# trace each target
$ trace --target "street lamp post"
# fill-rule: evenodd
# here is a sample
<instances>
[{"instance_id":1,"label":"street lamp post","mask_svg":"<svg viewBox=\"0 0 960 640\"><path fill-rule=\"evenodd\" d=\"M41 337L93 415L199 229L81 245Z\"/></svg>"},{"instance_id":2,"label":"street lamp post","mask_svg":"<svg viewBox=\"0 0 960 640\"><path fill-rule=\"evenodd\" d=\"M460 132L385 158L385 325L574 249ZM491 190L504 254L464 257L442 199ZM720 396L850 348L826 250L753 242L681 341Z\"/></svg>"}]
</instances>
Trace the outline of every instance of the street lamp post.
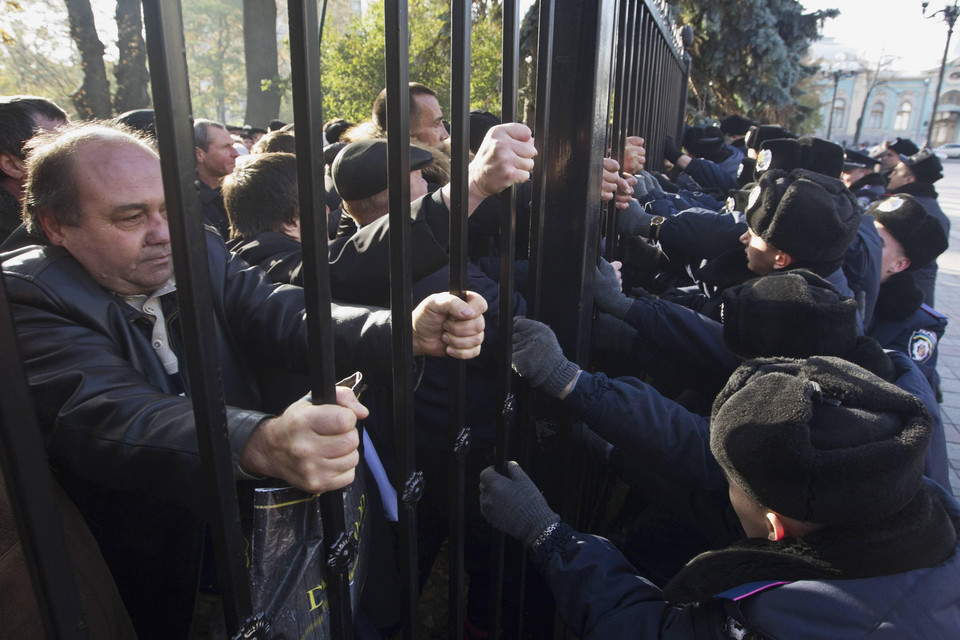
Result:
<instances>
[{"instance_id":1,"label":"street lamp post","mask_svg":"<svg viewBox=\"0 0 960 640\"><path fill-rule=\"evenodd\" d=\"M922 10L924 15L930 19L942 13L942 20L948 24L948 33L940 68L937 86L935 92L932 111L928 126L926 142L927 146L932 146L932 137L933 131L946 64L951 39L955 23L960 12L957 0L955 0L953 5L947 5L942 9L934 12L927 16L927 9L930 3L926 1L922 3Z\"/></svg>"},{"instance_id":2,"label":"street lamp post","mask_svg":"<svg viewBox=\"0 0 960 640\"><path fill-rule=\"evenodd\" d=\"M828 128L825 139L830 140L831 136L839 81L843 78L850 77L856 75L856 71L848 71L840 69L836 69L831 71L823 71L824 75L833 79L833 89L828 120Z\"/></svg>"}]
</instances>

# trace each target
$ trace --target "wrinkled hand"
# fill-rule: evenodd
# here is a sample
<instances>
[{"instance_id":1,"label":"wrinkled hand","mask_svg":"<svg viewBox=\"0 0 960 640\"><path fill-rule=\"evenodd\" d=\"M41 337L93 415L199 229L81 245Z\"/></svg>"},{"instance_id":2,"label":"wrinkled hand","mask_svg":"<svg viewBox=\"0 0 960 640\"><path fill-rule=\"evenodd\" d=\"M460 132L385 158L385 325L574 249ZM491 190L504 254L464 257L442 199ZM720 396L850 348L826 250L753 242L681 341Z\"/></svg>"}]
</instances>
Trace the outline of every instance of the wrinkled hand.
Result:
<instances>
[{"instance_id":1,"label":"wrinkled hand","mask_svg":"<svg viewBox=\"0 0 960 640\"><path fill-rule=\"evenodd\" d=\"M621 265L619 262L611 263L601 259L596 275L594 293L594 302L601 310L620 319L624 319L634 301L622 293L622 282L618 270Z\"/></svg>"},{"instance_id":2,"label":"wrinkled hand","mask_svg":"<svg viewBox=\"0 0 960 640\"><path fill-rule=\"evenodd\" d=\"M467 291L467 301L448 293L433 294L422 301L413 312L413 355L449 356L459 359L470 359L479 355L484 337L485 320L482 314L487 310L486 300L476 292Z\"/></svg>"},{"instance_id":3,"label":"wrinkled hand","mask_svg":"<svg viewBox=\"0 0 960 640\"><path fill-rule=\"evenodd\" d=\"M643 170L645 165L646 153L644 145L645 141L644 138L637 136L628 136L625 141L623 170L631 175Z\"/></svg>"},{"instance_id":4,"label":"wrinkled hand","mask_svg":"<svg viewBox=\"0 0 960 640\"><path fill-rule=\"evenodd\" d=\"M518 374L527 379L531 386L540 389L552 397L563 398L569 392L577 378L580 370L578 366L565 358L553 331L545 324L522 316L514 317L512 361L513 368Z\"/></svg>"},{"instance_id":5,"label":"wrinkled hand","mask_svg":"<svg viewBox=\"0 0 960 640\"><path fill-rule=\"evenodd\" d=\"M365 418L369 413L349 388L337 387L337 405L313 405L305 400L299 400L290 405L281 416L264 420L254 429L241 454L240 467L247 472L281 479L293 486L309 493L320 493L344 487L353 482L355 468L359 461L359 436L356 426L357 420Z\"/></svg>"},{"instance_id":6,"label":"wrinkled hand","mask_svg":"<svg viewBox=\"0 0 960 640\"><path fill-rule=\"evenodd\" d=\"M616 197L617 199L616 208L625 208L632 196L633 190L629 182L619 172L620 167L618 162L614 159L609 157L603 159L603 167L601 189L601 201L608 202Z\"/></svg>"},{"instance_id":7,"label":"wrinkled hand","mask_svg":"<svg viewBox=\"0 0 960 640\"><path fill-rule=\"evenodd\" d=\"M493 527L514 538L521 540L528 549L549 526L560 521L560 517L550 509L540 491L516 462L510 461L507 465L507 476L501 475L491 466L480 473L480 506L482 514Z\"/></svg>"},{"instance_id":8,"label":"wrinkled hand","mask_svg":"<svg viewBox=\"0 0 960 640\"><path fill-rule=\"evenodd\" d=\"M506 123L493 127L489 130L469 167L469 189L482 199L500 192L512 185L525 182L530 179L530 173L534 167L534 158L537 154L531 131L527 126L519 123Z\"/></svg>"}]
</instances>

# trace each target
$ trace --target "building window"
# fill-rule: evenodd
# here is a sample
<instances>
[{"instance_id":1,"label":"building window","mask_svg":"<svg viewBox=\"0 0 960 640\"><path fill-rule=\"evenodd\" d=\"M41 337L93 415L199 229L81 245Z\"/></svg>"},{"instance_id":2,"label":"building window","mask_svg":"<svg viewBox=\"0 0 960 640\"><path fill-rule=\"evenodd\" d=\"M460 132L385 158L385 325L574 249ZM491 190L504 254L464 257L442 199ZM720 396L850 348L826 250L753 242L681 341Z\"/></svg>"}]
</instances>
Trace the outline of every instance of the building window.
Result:
<instances>
[{"instance_id":1,"label":"building window","mask_svg":"<svg viewBox=\"0 0 960 640\"><path fill-rule=\"evenodd\" d=\"M940 104L951 104L960 105L960 91L953 90L943 94L940 100Z\"/></svg>"},{"instance_id":2,"label":"building window","mask_svg":"<svg viewBox=\"0 0 960 640\"><path fill-rule=\"evenodd\" d=\"M884 104L881 102L876 102L872 107L869 114L868 128L875 129L879 129L883 127L884 109Z\"/></svg>"},{"instance_id":3,"label":"building window","mask_svg":"<svg viewBox=\"0 0 960 640\"><path fill-rule=\"evenodd\" d=\"M833 128L842 128L846 109L846 100L843 98L837 98L834 105L832 122Z\"/></svg>"},{"instance_id":4,"label":"building window","mask_svg":"<svg viewBox=\"0 0 960 640\"><path fill-rule=\"evenodd\" d=\"M909 129L912 110L912 104L909 102L903 102L898 109L894 125L894 129L899 130L904 130Z\"/></svg>"}]
</instances>

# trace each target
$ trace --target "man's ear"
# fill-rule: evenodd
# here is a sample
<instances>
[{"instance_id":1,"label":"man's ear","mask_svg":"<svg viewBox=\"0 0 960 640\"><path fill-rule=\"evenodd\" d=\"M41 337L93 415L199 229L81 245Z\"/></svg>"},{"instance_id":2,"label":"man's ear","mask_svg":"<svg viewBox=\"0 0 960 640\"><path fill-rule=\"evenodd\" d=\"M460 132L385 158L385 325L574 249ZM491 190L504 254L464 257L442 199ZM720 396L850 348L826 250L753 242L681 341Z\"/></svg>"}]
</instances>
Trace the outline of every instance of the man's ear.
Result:
<instances>
[{"instance_id":1,"label":"man's ear","mask_svg":"<svg viewBox=\"0 0 960 640\"><path fill-rule=\"evenodd\" d=\"M22 183L26 176L25 164L23 160L7 152L2 152L0 155L0 171L7 176Z\"/></svg>"},{"instance_id":2,"label":"man's ear","mask_svg":"<svg viewBox=\"0 0 960 640\"><path fill-rule=\"evenodd\" d=\"M901 254L890 266L888 269L888 273L892 275L906 270L911 264L910 258L905 255Z\"/></svg>"},{"instance_id":3,"label":"man's ear","mask_svg":"<svg viewBox=\"0 0 960 640\"><path fill-rule=\"evenodd\" d=\"M202 164L203 161L205 156L205 152L200 148L199 147L195 147L197 165Z\"/></svg>"},{"instance_id":4,"label":"man's ear","mask_svg":"<svg viewBox=\"0 0 960 640\"><path fill-rule=\"evenodd\" d=\"M791 255L783 251L778 251L774 258L774 270L787 268L791 263L792 265L793 260Z\"/></svg>"},{"instance_id":5,"label":"man's ear","mask_svg":"<svg viewBox=\"0 0 960 640\"><path fill-rule=\"evenodd\" d=\"M766 521L768 533L767 538L772 541L778 541L784 538L785 532L784 524L778 514L768 511L766 514Z\"/></svg>"},{"instance_id":6,"label":"man's ear","mask_svg":"<svg viewBox=\"0 0 960 640\"><path fill-rule=\"evenodd\" d=\"M39 222L51 244L62 247L65 241L65 237L63 233L62 226L55 218L50 210L46 208L42 208L37 211L37 217Z\"/></svg>"}]
</instances>

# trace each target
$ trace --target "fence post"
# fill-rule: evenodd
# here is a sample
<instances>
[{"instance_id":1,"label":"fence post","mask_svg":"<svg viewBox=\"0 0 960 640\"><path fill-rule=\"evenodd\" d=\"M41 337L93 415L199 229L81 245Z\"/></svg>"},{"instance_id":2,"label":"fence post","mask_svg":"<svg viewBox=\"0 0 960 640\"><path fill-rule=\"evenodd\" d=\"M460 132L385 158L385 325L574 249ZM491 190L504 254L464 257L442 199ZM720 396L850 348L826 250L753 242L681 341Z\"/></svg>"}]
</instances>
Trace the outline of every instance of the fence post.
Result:
<instances>
[{"instance_id":1,"label":"fence post","mask_svg":"<svg viewBox=\"0 0 960 640\"><path fill-rule=\"evenodd\" d=\"M251 613L251 602L231 452L229 442L214 320L206 303L211 297L205 235L196 183L197 171L180 2L145 2L144 21L154 103L157 136L181 313L188 375L202 462L203 492L214 549L218 577L223 594L224 615L229 635L236 633Z\"/></svg>"}]
</instances>

